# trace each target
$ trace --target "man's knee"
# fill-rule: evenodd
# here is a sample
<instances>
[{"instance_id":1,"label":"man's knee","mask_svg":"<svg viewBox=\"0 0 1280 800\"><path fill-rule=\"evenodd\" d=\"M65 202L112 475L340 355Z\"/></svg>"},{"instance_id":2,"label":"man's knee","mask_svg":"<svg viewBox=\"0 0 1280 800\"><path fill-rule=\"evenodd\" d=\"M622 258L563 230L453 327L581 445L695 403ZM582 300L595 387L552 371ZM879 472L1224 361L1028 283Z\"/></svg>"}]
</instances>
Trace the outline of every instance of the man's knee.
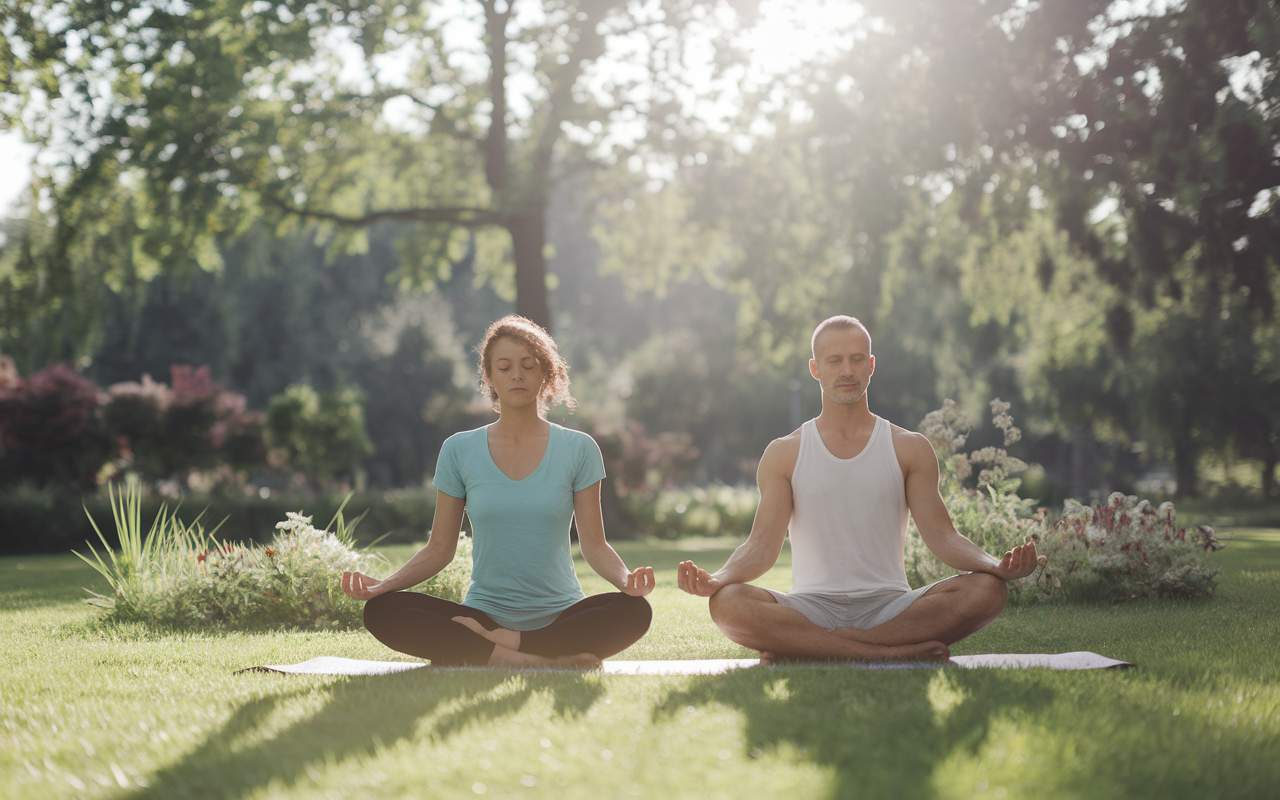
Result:
<instances>
[{"instance_id":1,"label":"man's knee","mask_svg":"<svg viewBox=\"0 0 1280 800\"><path fill-rule=\"evenodd\" d=\"M1005 580L984 571L970 574L972 589L974 612L980 615L988 615L993 618L1003 611L1008 599L1008 586Z\"/></svg>"},{"instance_id":2,"label":"man's knee","mask_svg":"<svg viewBox=\"0 0 1280 800\"><path fill-rule=\"evenodd\" d=\"M732 625L742 616L743 607L753 601L756 588L745 584L729 584L721 588L709 598L709 611L713 621L719 626Z\"/></svg>"}]
</instances>

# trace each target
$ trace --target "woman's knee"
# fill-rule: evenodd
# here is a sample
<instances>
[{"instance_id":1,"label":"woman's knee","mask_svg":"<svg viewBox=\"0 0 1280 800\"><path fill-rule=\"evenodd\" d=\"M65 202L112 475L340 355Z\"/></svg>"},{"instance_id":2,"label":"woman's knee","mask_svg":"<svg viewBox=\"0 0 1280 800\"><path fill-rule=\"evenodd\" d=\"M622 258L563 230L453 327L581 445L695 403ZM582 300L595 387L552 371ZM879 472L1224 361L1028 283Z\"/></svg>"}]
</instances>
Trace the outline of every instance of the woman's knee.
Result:
<instances>
[{"instance_id":1,"label":"woman's knee","mask_svg":"<svg viewBox=\"0 0 1280 800\"><path fill-rule=\"evenodd\" d=\"M375 597L365 602L363 613L363 622L366 629L372 632L383 627L394 614L398 605L396 596L394 592Z\"/></svg>"},{"instance_id":2,"label":"woman's knee","mask_svg":"<svg viewBox=\"0 0 1280 800\"><path fill-rule=\"evenodd\" d=\"M628 622L637 628L641 636L648 630L651 624L653 614L652 607L646 598L637 596L629 595L619 592L618 608L623 611Z\"/></svg>"}]
</instances>

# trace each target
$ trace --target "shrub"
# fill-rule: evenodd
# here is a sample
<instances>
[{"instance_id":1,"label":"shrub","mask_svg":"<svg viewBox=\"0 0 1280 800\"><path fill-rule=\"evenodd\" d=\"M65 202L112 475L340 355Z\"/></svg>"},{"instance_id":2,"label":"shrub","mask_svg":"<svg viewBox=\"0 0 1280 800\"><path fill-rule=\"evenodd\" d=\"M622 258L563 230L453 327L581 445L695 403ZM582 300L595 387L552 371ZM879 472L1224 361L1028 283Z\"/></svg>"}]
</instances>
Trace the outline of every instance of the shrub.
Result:
<instances>
[{"instance_id":1,"label":"shrub","mask_svg":"<svg viewBox=\"0 0 1280 800\"><path fill-rule=\"evenodd\" d=\"M1211 527L1202 525L1190 530L1176 524L1173 505L1167 501L1155 510L1148 501L1114 492L1103 505L1085 506L1068 499L1062 517L1041 540L1049 562L1038 574L1019 582L1023 592L1046 598L1094 601L1122 601L1151 597L1203 597L1212 595L1220 569L1207 566L1200 556L1224 548Z\"/></svg>"},{"instance_id":2,"label":"shrub","mask_svg":"<svg viewBox=\"0 0 1280 800\"><path fill-rule=\"evenodd\" d=\"M1027 467L1000 447L987 447L967 454L962 452L971 424L949 399L942 409L929 413L921 427L938 454L941 475L940 488L957 530L996 557L1032 538L1048 562L1030 575L1011 584L1011 600L1119 601L1144 598L1203 597L1212 594L1220 570L1204 565L1201 554L1223 548L1211 528L1202 525L1190 532L1176 525L1172 503L1163 503L1157 511L1145 500L1115 492L1105 503L1090 508L1068 499L1061 520L1049 526L1044 508L1033 512L1034 502L1016 496L1021 481L1011 475ZM918 587L957 573L926 549L912 520L905 557L909 581ZM994 424L1004 432L1004 445L1015 443L1021 436L1008 413L1009 405L997 399L991 402ZM972 486L968 485L975 464L985 464Z\"/></svg>"},{"instance_id":3,"label":"shrub","mask_svg":"<svg viewBox=\"0 0 1280 800\"><path fill-rule=\"evenodd\" d=\"M140 382L119 383L110 387L103 415L108 431L126 445L126 466L151 481L165 480L181 473L224 465L239 470L265 462L263 438L264 414L247 410L244 396L226 389L211 379L208 365L194 369L185 365L174 365L170 368L172 387L156 382L145 374Z\"/></svg>"},{"instance_id":4,"label":"shrub","mask_svg":"<svg viewBox=\"0 0 1280 800\"><path fill-rule=\"evenodd\" d=\"M664 538L677 538L690 535L714 536L719 535L745 535L749 532L758 502L758 492L750 487L734 487L719 484L706 487L654 490L647 492L630 492L622 498L622 505L629 515L640 522L648 534Z\"/></svg>"},{"instance_id":5,"label":"shrub","mask_svg":"<svg viewBox=\"0 0 1280 800\"><path fill-rule=\"evenodd\" d=\"M111 596L96 595L87 601L106 610L105 619L114 622L136 622L175 628L359 627L363 604L344 595L339 585L343 570L372 571L375 567L385 569L385 559L353 547L352 530L338 510L334 532L314 528L309 517L290 512L268 544L250 545L220 541L202 530L198 521L185 525L163 507L145 536L141 528L140 493L136 482L117 498L112 494L112 510L120 542L119 554L106 547L105 559L90 545L92 559L76 553L109 580ZM470 540L464 540L453 563L423 587L428 593L461 601L470 578ZM99 529L99 537L106 546L106 539Z\"/></svg>"},{"instance_id":6,"label":"shrub","mask_svg":"<svg viewBox=\"0 0 1280 800\"><path fill-rule=\"evenodd\" d=\"M89 491L97 485L99 471L114 455L114 442L104 429L100 412L104 397L94 384L64 364L55 364L25 379L17 378L10 367L5 369L6 378L0 389L0 476L6 483L25 482L41 485L60 485Z\"/></svg>"},{"instance_id":7,"label":"shrub","mask_svg":"<svg viewBox=\"0 0 1280 800\"><path fill-rule=\"evenodd\" d=\"M270 447L284 454L289 464L308 477L318 481L325 481L350 470L373 450L365 428L363 408L359 393L355 389L318 393L307 384L295 384L269 400L266 424L267 443Z\"/></svg>"},{"instance_id":8,"label":"shrub","mask_svg":"<svg viewBox=\"0 0 1280 800\"><path fill-rule=\"evenodd\" d=\"M96 539L90 517L109 519L112 513L107 492L84 497L70 488L19 483L0 489L0 555L66 552L82 544L87 539ZM242 489L236 494L189 496L175 513L188 521L203 510L203 519L220 523L220 536L231 540L265 542L271 538L275 523L285 517L287 512L306 506L319 520L331 519L343 502L343 495L278 494L263 498L256 491L249 495ZM434 510L435 493L418 490L354 493L346 507L363 516L356 537L365 543L376 539L394 543L422 542L430 526ZM154 490L141 498L142 516L154 519L165 500ZM103 530L111 547L117 546L114 528Z\"/></svg>"}]
</instances>

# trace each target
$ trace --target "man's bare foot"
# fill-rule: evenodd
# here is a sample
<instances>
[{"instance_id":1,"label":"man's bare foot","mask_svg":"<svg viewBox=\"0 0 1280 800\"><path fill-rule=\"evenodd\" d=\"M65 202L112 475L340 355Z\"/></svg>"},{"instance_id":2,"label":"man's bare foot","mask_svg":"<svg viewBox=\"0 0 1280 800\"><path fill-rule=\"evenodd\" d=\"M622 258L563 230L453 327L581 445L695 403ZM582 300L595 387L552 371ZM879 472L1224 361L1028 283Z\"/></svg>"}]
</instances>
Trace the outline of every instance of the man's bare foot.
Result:
<instances>
[{"instance_id":1,"label":"man's bare foot","mask_svg":"<svg viewBox=\"0 0 1280 800\"><path fill-rule=\"evenodd\" d=\"M488 666L494 666L518 668L581 670L595 670L601 668L601 659L590 653L585 653L556 657L546 657L515 651L500 645L496 645L488 662Z\"/></svg>"},{"instance_id":2,"label":"man's bare foot","mask_svg":"<svg viewBox=\"0 0 1280 800\"><path fill-rule=\"evenodd\" d=\"M885 659L911 661L941 661L948 660L950 656L948 645L938 641L931 641L922 643L890 647L885 648L889 651Z\"/></svg>"},{"instance_id":3,"label":"man's bare foot","mask_svg":"<svg viewBox=\"0 0 1280 800\"><path fill-rule=\"evenodd\" d=\"M878 648L878 655L865 658L851 659L862 662L887 661L941 661L949 659L949 648L942 642L933 641L923 643L899 646L887 646ZM760 651L760 666L772 666L782 663L799 663L826 660L822 659L792 657L769 651Z\"/></svg>"},{"instance_id":4,"label":"man's bare foot","mask_svg":"<svg viewBox=\"0 0 1280 800\"><path fill-rule=\"evenodd\" d=\"M511 650L519 650L522 633L500 627L493 630L489 630L483 627L479 621L473 618L465 616L456 616L451 619L455 622L461 624L493 643Z\"/></svg>"}]
</instances>

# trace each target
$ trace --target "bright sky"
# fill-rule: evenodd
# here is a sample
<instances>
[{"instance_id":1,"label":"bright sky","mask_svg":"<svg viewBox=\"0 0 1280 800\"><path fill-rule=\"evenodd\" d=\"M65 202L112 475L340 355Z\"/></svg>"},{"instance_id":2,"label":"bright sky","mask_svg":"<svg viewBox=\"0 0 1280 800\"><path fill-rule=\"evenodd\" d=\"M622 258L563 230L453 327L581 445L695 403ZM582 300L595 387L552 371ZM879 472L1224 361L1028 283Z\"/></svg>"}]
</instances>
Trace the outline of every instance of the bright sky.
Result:
<instances>
[{"instance_id":1,"label":"bright sky","mask_svg":"<svg viewBox=\"0 0 1280 800\"><path fill-rule=\"evenodd\" d=\"M35 154L35 148L23 142L19 134L11 132L0 132L0 218L7 216L10 212L21 194L27 188L30 178L30 163Z\"/></svg>"}]
</instances>

